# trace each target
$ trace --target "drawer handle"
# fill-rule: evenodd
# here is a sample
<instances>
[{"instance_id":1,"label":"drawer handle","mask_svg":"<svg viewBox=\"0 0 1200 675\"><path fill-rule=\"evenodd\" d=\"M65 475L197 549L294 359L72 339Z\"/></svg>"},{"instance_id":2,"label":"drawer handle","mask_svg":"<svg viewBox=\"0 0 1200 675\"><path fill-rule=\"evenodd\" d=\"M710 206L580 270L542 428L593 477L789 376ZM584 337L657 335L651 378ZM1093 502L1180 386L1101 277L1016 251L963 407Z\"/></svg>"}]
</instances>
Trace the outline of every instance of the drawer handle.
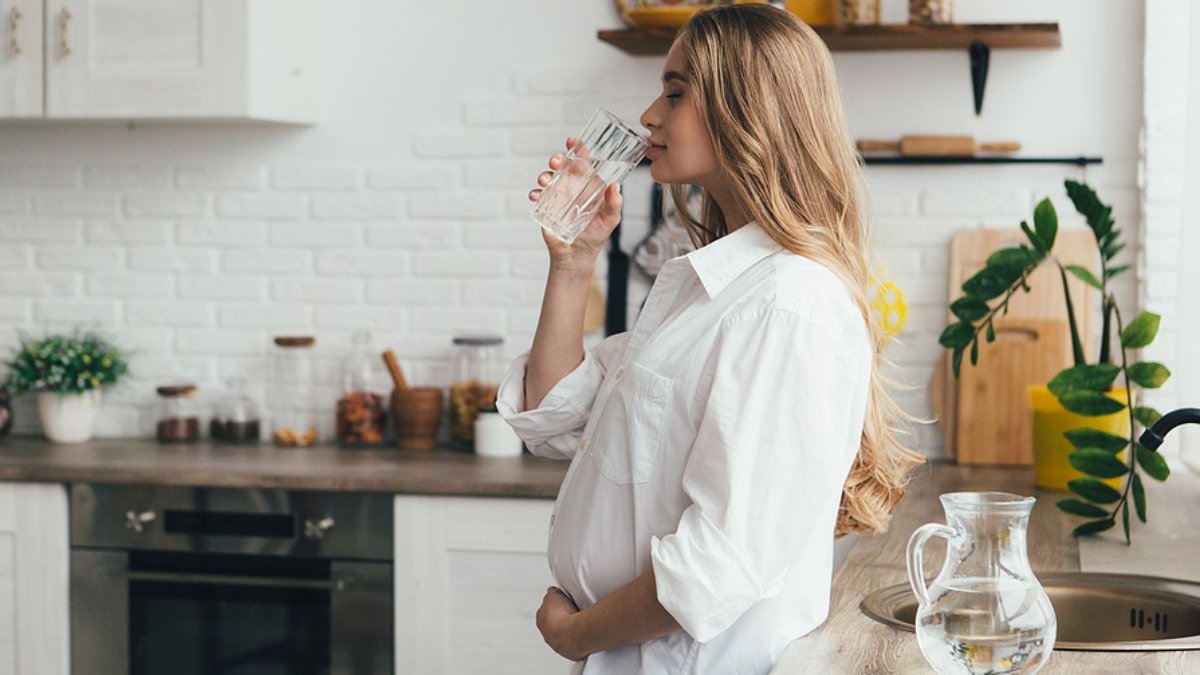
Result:
<instances>
[{"instance_id":1,"label":"drawer handle","mask_svg":"<svg viewBox=\"0 0 1200 675\"><path fill-rule=\"evenodd\" d=\"M9 22L10 34L9 54L10 58L14 58L22 53L18 38L18 29L19 23L23 16L17 8L13 7L10 12Z\"/></svg>"},{"instance_id":2,"label":"drawer handle","mask_svg":"<svg viewBox=\"0 0 1200 675\"><path fill-rule=\"evenodd\" d=\"M71 50L69 42L69 24L72 14L66 7L61 9L59 17L60 39L60 55L65 58L71 54Z\"/></svg>"}]
</instances>

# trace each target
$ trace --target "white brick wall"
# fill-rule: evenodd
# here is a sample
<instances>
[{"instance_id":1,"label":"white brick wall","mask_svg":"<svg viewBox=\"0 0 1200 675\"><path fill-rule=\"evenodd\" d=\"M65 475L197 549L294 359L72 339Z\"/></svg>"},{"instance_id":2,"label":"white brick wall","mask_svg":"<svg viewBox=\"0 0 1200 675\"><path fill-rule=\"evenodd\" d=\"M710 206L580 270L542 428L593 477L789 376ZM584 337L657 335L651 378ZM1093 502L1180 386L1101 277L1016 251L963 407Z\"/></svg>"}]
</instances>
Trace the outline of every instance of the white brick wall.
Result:
<instances>
[{"instance_id":1,"label":"white brick wall","mask_svg":"<svg viewBox=\"0 0 1200 675\"><path fill-rule=\"evenodd\" d=\"M337 380L337 360L357 328L373 329L378 347L394 347L415 383L446 385L453 333L493 331L506 336L508 356L527 349L536 325L548 262L540 231L529 218L526 193L547 160L600 104L633 121L659 90L660 58L631 58L594 39L595 28L618 25L611 2L566 3L543 0L472 5L473 21L455 23L455 43L487 45L487 59L476 50L445 50L443 4L419 5L369 0L345 5L330 16L328 115L314 128L223 125L136 125L128 129L63 125L0 128L0 349L15 343L16 331L95 323L136 351L134 380L110 396L105 435L149 433L154 413L153 385L180 378L197 380L205 403L219 395L224 378L244 374L260 394L269 378L272 335L311 332L329 400ZM1021 140L1030 154L1101 154L1107 163L1085 175L1115 205L1133 243L1141 202L1136 178L1138 103L1110 95L1141 88L1142 18L1138 5L1121 0L1074 0L1064 3L991 0L957 6L958 21L1058 20L1071 38L1059 52L995 52L983 117L973 116L962 53L834 54L853 132L860 137L896 138L905 133L971 133L981 140ZM963 227L1015 226L1042 196L1052 196L1067 222L1071 219L1061 179L1084 175L1071 167L870 168L868 178L879 257L886 273L906 291L910 306L909 326L890 352L912 390L898 395L910 412L929 413L927 386L945 313L948 242ZM1149 260L1158 261L1179 229L1182 210L1158 191L1176 190L1181 159L1169 143L1184 125L1177 110L1147 113L1150 197L1145 203ZM627 248L641 238L648 214L648 182L641 171L627 184ZM1179 289L1168 273L1143 278L1149 299L1169 303ZM922 451L941 452L936 427L918 430ZM21 402L18 431L37 431L28 401ZM902 1L885 0L885 18L903 21ZM630 291L635 304L647 286L635 268ZM1118 293L1134 295L1132 275ZM495 26L504 26L506 40L495 41ZM1055 101L1032 111L1029 101Z\"/></svg>"}]
</instances>

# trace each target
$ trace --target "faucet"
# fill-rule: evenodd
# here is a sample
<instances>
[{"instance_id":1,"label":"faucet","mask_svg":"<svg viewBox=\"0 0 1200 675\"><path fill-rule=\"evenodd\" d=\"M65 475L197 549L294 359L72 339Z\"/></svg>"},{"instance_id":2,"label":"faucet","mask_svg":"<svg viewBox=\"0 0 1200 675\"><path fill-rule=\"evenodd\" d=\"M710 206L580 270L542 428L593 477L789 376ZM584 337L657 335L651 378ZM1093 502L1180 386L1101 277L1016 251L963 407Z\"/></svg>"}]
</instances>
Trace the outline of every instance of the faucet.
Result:
<instances>
[{"instance_id":1,"label":"faucet","mask_svg":"<svg viewBox=\"0 0 1200 675\"><path fill-rule=\"evenodd\" d=\"M1139 438L1139 442L1147 448L1156 452L1163 442L1166 435L1176 427L1185 424L1200 424L1200 408L1181 408L1165 414L1149 428L1145 429Z\"/></svg>"}]
</instances>

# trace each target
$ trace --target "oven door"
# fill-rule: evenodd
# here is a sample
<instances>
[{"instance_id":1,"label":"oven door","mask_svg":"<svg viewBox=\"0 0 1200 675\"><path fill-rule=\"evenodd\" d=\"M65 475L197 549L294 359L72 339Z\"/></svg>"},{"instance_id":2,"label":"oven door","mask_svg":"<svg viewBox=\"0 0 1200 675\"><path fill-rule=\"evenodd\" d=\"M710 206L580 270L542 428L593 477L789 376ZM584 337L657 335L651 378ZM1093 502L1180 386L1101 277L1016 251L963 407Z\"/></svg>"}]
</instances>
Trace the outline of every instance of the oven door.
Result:
<instances>
[{"instance_id":1,"label":"oven door","mask_svg":"<svg viewBox=\"0 0 1200 675\"><path fill-rule=\"evenodd\" d=\"M276 675L392 674L392 565L388 563L227 554L76 549L71 552L72 668L73 675Z\"/></svg>"}]
</instances>

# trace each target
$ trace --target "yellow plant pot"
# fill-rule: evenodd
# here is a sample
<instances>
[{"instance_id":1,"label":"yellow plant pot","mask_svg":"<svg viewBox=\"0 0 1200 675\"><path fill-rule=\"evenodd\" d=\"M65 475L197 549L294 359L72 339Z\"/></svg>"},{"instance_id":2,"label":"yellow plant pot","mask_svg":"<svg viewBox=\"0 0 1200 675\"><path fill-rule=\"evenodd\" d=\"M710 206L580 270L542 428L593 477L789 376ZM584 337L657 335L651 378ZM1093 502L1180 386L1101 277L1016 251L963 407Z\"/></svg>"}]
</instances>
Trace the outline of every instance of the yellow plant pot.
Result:
<instances>
[{"instance_id":1,"label":"yellow plant pot","mask_svg":"<svg viewBox=\"0 0 1200 675\"><path fill-rule=\"evenodd\" d=\"M836 23L836 0L786 0L785 4L787 9L809 25L832 25Z\"/></svg>"},{"instance_id":2,"label":"yellow plant pot","mask_svg":"<svg viewBox=\"0 0 1200 675\"><path fill-rule=\"evenodd\" d=\"M1063 433L1072 429L1089 428L1128 438L1130 431L1129 413L1126 409L1110 415L1094 417L1083 416L1066 410L1045 385L1035 385L1027 388L1032 412L1033 457L1036 487L1066 491L1068 481L1086 476L1070 465L1068 457L1075 449ZM1128 390L1121 388L1108 392L1109 397L1128 405ZM1126 476L1101 480L1115 489L1121 490ZM1126 461L1127 450L1116 455L1122 461Z\"/></svg>"}]
</instances>

